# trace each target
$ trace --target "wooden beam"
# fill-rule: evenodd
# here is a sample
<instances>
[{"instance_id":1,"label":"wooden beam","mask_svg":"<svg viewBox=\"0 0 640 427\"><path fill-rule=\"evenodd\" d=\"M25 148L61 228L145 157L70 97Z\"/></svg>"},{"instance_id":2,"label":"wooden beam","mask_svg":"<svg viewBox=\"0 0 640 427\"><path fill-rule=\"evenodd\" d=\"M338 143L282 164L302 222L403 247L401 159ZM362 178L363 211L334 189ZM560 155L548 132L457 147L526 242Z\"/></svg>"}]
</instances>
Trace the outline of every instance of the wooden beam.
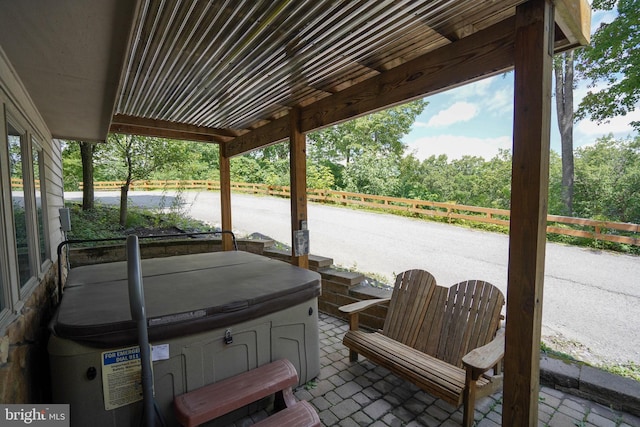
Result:
<instances>
[{"instance_id":1,"label":"wooden beam","mask_svg":"<svg viewBox=\"0 0 640 427\"><path fill-rule=\"evenodd\" d=\"M244 133L243 131L226 129L212 128L185 124L153 119L116 114L113 118L111 123L110 132L123 133L130 133L135 130L141 135L164 137L174 137L164 135L178 135L184 137L183 139L198 141L219 142L226 142ZM127 132L119 131L119 129L131 131Z\"/></svg>"},{"instance_id":2,"label":"wooden beam","mask_svg":"<svg viewBox=\"0 0 640 427\"><path fill-rule=\"evenodd\" d=\"M503 412L503 425L522 426L537 426L539 390L539 368L546 234L546 226L549 173L551 90L554 21L551 0L531 0L517 7L516 17L514 107L514 131L512 171L510 242L509 248L505 359L505 374Z\"/></svg>"},{"instance_id":3,"label":"wooden beam","mask_svg":"<svg viewBox=\"0 0 640 427\"><path fill-rule=\"evenodd\" d=\"M445 46L328 97L324 98L302 110L301 129L305 133L429 95L439 91L508 70L513 66L514 32L514 19L510 18L475 34Z\"/></svg>"},{"instance_id":4,"label":"wooden beam","mask_svg":"<svg viewBox=\"0 0 640 427\"><path fill-rule=\"evenodd\" d=\"M116 133L130 135L138 135L152 137L172 139L188 141L215 143L223 142L220 139L209 135L203 135L171 130L150 128L129 125L117 124L112 124L109 129L109 133Z\"/></svg>"},{"instance_id":5,"label":"wooden beam","mask_svg":"<svg viewBox=\"0 0 640 427\"><path fill-rule=\"evenodd\" d=\"M587 0L554 0L555 8L555 22L571 45L564 47L566 48L590 44L591 16L591 7Z\"/></svg>"},{"instance_id":6,"label":"wooden beam","mask_svg":"<svg viewBox=\"0 0 640 427\"><path fill-rule=\"evenodd\" d=\"M508 70L513 66L514 34L514 19L510 18L475 34L436 50L330 96L326 97L301 109L301 131L305 133L335 124L402 103L432 94L442 90ZM286 116L256 129L229 142L226 155L231 157L287 139L289 130L289 120Z\"/></svg>"},{"instance_id":7,"label":"wooden beam","mask_svg":"<svg viewBox=\"0 0 640 427\"><path fill-rule=\"evenodd\" d=\"M230 159L223 154L223 146L221 143L219 152L220 178L220 189L221 211L221 226L222 230L232 230L231 188L230 167ZM222 245L224 251L229 251L233 249L233 244L231 236L227 234L222 234Z\"/></svg>"},{"instance_id":8,"label":"wooden beam","mask_svg":"<svg viewBox=\"0 0 640 427\"><path fill-rule=\"evenodd\" d=\"M292 241L292 253L291 264L304 268L309 268L308 254L302 254L297 256L295 252L296 234L300 231L306 229L307 218L306 169L306 137L300 130L300 109L292 109L289 114L290 126L290 169L291 219Z\"/></svg>"},{"instance_id":9,"label":"wooden beam","mask_svg":"<svg viewBox=\"0 0 640 427\"><path fill-rule=\"evenodd\" d=\"M225 145L225 156L232 157L285 140L289 137L290 119L288 116L284 116L241 136L236 138L232 141Z\"/></svg>"}]
</instances>

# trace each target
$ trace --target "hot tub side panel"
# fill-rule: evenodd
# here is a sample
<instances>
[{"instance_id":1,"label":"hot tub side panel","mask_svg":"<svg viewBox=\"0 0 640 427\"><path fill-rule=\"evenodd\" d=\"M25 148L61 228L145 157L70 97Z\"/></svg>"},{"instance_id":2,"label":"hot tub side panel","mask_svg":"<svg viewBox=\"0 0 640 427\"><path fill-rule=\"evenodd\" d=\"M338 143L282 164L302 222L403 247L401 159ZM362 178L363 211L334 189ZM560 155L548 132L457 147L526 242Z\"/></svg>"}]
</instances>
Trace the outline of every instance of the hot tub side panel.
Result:
<instances>
[{"instance_id":1,"label":"hot tub side panel","mask_svg":"<svg viewBox=\"0 0 640 427\"><path fill-rule=\"evenodd\" d=\"M225 328L220 328L152 343L155 348L167 349L167 354L153 363L155 399L167 425L176 425L172 404L175 396L262 365L279 358L285 358L291 361L298 371L300 386L316 377L320 372L317 303L317 297L305 302L275 313ZM106 388L110 405L118 398L117 377L105 370L103 354L120 348L107 349L88 346L71 340L52 336L49 345L54 403L69 403L71 408L71 425L76 426L127 426L140 424L142 403L138 402L111 409L105 409L105 381L113 383ZM257 409L256 404L217 422L212 425L224 425Z\"/></svg>"}]
</instances>

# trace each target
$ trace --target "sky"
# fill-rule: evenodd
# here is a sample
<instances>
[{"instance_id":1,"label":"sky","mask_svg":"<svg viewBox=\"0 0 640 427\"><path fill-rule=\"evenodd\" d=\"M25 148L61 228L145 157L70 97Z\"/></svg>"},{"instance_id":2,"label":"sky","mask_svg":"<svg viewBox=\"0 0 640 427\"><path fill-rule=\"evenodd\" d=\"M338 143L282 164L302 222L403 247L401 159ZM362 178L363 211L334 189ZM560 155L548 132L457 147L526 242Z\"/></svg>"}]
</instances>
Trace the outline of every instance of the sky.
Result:
<instances>
[{"instance_id":1,"label":"sky","mask_svg":"<svg viewBox=\"0 0 640 427\"><path fill-rule=\"evenodd\" d=\"M418 159L422 160L434 155L446 154L449 160L458 159L465 155L480 156L489 159L498 154L499 149L511 149L512 144L514 73L509 73L498 75L425 98L428 104L422 114L418 116L409 134L402 139L408 146L407 152L413 153ZM610 134L617 138L637 135L629 124L633 120L640 121L640 105L635 111L625 116L612 119L609 123L599 124L586 119L574 123L574 149L595 142L597 138ZM552 98L551 149L560 153L560 137L556 117L555 98ZM595 12L592 17L592 32L603 22L608 22L615 16L611 13ZM574 91L574 109L589 90L585 81L580 81Z\"/></svg>"}]
</instances>

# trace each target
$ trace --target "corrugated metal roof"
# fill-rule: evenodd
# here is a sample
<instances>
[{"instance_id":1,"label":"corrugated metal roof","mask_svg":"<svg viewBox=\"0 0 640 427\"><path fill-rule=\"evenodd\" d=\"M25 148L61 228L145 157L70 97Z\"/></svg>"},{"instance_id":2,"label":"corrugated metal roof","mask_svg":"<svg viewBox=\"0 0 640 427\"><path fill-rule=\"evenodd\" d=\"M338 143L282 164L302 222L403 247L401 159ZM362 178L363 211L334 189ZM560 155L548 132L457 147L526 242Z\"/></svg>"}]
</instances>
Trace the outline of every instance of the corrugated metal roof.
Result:
<instances>
[{"instance_id":1,"label":"corrugated metal roof","mask_svg":"<svg viewBox=\"0 0 640 427\"><path fill-rule=\"evenodd\" d=\"M7 57L54 137L103 141L109 131L226 143L259 127L263 130L236 143L248 147L284 136L284 120L278 123L274 120L286 116L292 107L301 107L305 131L317 128L486 75L497 58L490 53L506 46L489 44L505 36L504 43L513 38L515 8L526 0L100 0L0 0L0 54ZM556 31L556 51L588 43L590 16L587 0L554 0ZM433 76L442 68L451 79L433 77L433 86L422 82L408 90L395 87L389 76L401 79L404 72ZM380 103L357 99L361 87L371 97L384 97ZM457 58L449 56L466 45L473 47ZM504 60L494 73L510 67ZM328 111L334 101L341 104L334 112ZM445 57L454 58L448 64L437 61Z\"/></svg>"},{"instance_id":2,"label":"corrugated metal roof","mask_svg":"<svg viewBox=\"0 0 640 427\"><path fill-rule=\"evenodd\" d=\"M439 0L435 1L388 0L337 1L333 0L302 1L298 0L226 0L204 1L172 0L142 0L116 106L117 114L213 128L248 129L283 115L293 106L305 106L322 98L489 26L513 14L520 0L486 1Z\"/></svg>"}]
</instances>

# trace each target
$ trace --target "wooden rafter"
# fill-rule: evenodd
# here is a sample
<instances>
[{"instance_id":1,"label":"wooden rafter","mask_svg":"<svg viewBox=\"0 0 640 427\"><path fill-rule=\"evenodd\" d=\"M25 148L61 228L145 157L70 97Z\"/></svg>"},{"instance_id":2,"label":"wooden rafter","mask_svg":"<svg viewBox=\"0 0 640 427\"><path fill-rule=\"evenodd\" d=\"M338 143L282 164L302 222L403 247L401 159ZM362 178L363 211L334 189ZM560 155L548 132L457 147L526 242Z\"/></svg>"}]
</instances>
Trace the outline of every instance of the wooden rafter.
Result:
<instances>
[{"instance_id":1,"label":"wooden rafter","mask_svg":"<svg viewBox=\"0 0 640 427\"><path fill-rule=\"evenodd\" d=\"M129 116L117 114L113 117L112 123L110 128L110 132L179 139L195 141L220 143L229 141L247 131L245 131L211 128L171 122L160 120Z\"/></svg>"}]
</instances>

